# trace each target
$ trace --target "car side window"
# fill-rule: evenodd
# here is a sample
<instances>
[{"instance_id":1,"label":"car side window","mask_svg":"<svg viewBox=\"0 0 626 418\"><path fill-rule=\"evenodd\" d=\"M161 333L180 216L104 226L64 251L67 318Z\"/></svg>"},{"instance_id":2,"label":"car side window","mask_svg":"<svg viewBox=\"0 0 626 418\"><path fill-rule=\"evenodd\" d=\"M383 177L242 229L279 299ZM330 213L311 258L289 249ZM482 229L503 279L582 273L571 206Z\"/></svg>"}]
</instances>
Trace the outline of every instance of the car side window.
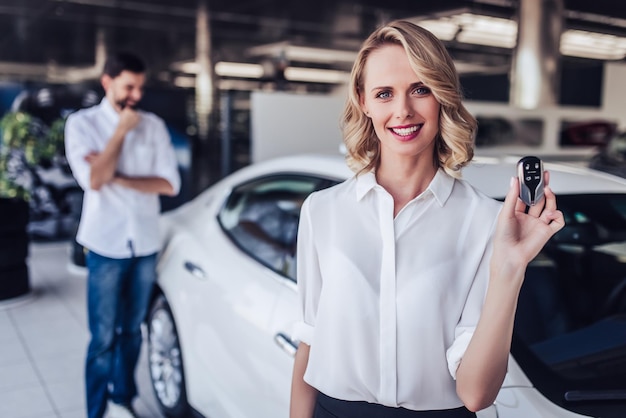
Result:
<instances>
[{"instance_id":1,"label":"car side window","mask_svg":"<svg viewBox=\"0 0 626 418\"><path fill-rule=\"evenodd\" d=\"M295 175L282 175L258 179L241 185L234 189L219 214L218 219L224 231L236 245L254 259L278 273L295 281L296 242L300 210L303 202L310 193L331 184L328 180L309 176Z\"/></svg>"},{"instance_id":2,"label":"car side window","mask_svg":"<svg viewBox=\"0 0 626 418\"><path fill-rule=\"evenodd\" d=\"M545 396L574 412L595 416L602 415L602 404L597 394L603 394L605 402L610 402L614 393L624 393L626 377L626 332L626 216L626 194L592 194L558 195L559 209L563 212L566 225L547 244L535 260L529 264L519 298L516 314L512 352L517 362L537 389ZM569 396L578 397L578 402L562 403ZM582 400L595 400L587 405Z\"/></svg>"}]
</instances>

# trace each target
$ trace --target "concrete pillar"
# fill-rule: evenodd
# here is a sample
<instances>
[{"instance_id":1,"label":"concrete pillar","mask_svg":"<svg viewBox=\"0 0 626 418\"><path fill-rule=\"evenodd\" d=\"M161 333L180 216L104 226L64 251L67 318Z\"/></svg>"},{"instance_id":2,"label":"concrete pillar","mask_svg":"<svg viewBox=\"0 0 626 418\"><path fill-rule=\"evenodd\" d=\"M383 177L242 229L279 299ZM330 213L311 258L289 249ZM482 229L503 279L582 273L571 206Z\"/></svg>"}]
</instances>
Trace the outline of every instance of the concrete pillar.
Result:
<instances>
[{"instance_id":1,"label":"concrete pillar","mask_svg":"<svg viewBox=\"0 0 626 418\"><path fill-rule=\"evenodd\" d=\"M192 165L193 191L197 194L214 182L219 175L218 171L220 158L215 149L217 144L212 139L212 133L215 129L216 83L212 57L212 47L210 19L210 14L207 0L198 0L198 4L196 20L196 60L197 70L195 84L195 112L197 131L197 137L193 144L192 154L193 158Z\"/></svg>"},{"instance_id":2,"label":"concrete pillar","mask_svg":"<svg viewBox=\"0 0 626 418\"><path fill-rule=\"evenodd\" d=\"M210 25L208 8L205 0L199 0L198 7L196 25L196 62L198 66L198 71L196 77L195 102L195 108L197 120L198 136L201 141L207 141L209 136L209 122L214 103L214 91L213 66L211 56L212 51Z\"/></svg>"},{"instance_id":3,"label":"concrete pillar","mask_svg":"<svg viewBox=\"0 0 626 418\"><path fill-rule=\"evenodd\" d=\"M626 99L626 83L623 82L626 80L626 63L622 62L604 62L604 71L602 97L602 106L601 110L607 119L612 119L618 122L620 131L626 130Z\"/></svg>"},{"instance_id":4,"label":"concrete pillar","mask_svg":"<svg viewBox=\"0 0 626 418\"><path fill-rule=\"evenodd\" d=\"M563 0L520 0L518 11L518 24L517 45L514 52L511 74L510 103L516 107L527 109L533 109L558 105L559 89L560 53L559 49L563 23Z\"/></svg>"}]
</instances>

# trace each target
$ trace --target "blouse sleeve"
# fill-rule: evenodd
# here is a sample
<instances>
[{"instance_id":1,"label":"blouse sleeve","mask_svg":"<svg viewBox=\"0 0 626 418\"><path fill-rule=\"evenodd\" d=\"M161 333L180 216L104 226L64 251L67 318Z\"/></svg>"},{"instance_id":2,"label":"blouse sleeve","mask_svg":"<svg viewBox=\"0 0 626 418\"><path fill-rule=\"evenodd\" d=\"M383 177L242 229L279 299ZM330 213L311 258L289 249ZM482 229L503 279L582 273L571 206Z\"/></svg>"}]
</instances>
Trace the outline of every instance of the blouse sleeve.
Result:
<instances>
[{"instance_id":1,"label":"blouse sleeve","mask_svg":"<svg viewBox=\"0 0 626 418\"><path fill-rule=\"evenodd\" d=\"M297 246L297 282L301 316L294 329L294 338L309 345L312 343L319 299L321 290L322 282L321 274L319 266L319 260L314 240L313 233L314 229L312 223L310 206L313 195L310 195L305 201L302 206L298 231Z\"/></svg>"},{"instance_id":2,"label":"blouse sleeve","mask_svg":"<svg viewBox=\"0 0 626 418\"><path fill-rule=\"evenodd\" d=\"M446 355L449 372L455 380L458 367L474 333L477 324L480 317L486 294L489 280L491 255L493 251L493 234L495 226L494 222L488 243L479 264L475 278L471 287L465 304L462 313L461 318L455 329L455 335L453 343L447 350Z\"/></svg>"}]
</instances>

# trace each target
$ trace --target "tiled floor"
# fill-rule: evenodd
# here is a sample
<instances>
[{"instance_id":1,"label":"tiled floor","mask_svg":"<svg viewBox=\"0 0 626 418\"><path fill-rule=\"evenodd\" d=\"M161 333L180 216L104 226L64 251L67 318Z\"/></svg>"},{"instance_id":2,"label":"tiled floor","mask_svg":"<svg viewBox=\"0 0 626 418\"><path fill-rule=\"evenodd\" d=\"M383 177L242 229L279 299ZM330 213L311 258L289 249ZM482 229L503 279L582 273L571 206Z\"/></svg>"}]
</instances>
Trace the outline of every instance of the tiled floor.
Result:
<instances>
[{"instance_id":1,"label":"tiled floor","mask_svg":"<svg viewBox=\"0 0 626 418\"><path fill-rule=\"evenodd\" d=\"M86 418L84 394L83 373L84 358L89 337L86 322L85 290L86 278L83 272L70 272L67 267L71 245L67 242L31 244L29 262L32 291L27 297L0 302L0 418ZM134 405L141 418L161 418L149 381L144 345L137 374L140 395Z\"/></svg>"}]
</instances>

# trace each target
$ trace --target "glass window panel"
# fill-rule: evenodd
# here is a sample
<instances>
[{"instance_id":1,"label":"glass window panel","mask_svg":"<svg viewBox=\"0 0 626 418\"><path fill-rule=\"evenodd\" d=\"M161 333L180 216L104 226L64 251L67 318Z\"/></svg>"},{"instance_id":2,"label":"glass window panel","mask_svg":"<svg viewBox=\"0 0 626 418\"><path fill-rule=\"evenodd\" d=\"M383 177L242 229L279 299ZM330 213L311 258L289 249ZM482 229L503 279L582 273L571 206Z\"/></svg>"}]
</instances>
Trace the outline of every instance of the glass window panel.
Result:
<instances>
[{"instance_id":1,"label":"glass window panel","mask_svg":"<svg viewBox=\"0 0 626 418\"><path fill-rule=\"evenodd\" d=\"M328 180L314 177L297 175L281 175L258 179L235 188L219 215L220 224L233 241L246 253L254 259L278 273L295 280L295 264L297 233L300 210L303 202L310 193L322 187L333 183Z\"/></svg>"}]
</instances>

